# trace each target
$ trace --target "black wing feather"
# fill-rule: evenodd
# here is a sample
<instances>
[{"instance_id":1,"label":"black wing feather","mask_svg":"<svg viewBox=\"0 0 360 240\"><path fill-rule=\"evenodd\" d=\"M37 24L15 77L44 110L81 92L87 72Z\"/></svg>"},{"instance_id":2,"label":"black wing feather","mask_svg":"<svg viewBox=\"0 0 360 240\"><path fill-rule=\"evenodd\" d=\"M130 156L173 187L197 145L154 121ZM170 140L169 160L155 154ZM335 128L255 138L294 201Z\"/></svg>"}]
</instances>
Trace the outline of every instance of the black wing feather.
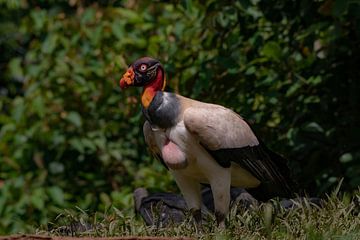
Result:
<instances>
[{"instance_id":1,"label":"black wing feather","mask_svg":"<svg viewBox=\"0 0 360 240\"><path fill-rule=\"evenodd\" d=\"M222 167L230 167L231 163L232 162L236 163L248 171L261 181L261 185L251 192L259 199L266 200L275 197L292 197L293 195L295 184L291 178L289 169L284 158L269 149L261 142L258 146L248 146L239 148L235 148L212 150L206 149L210 154Z\"/></svg>"}]
</instances>

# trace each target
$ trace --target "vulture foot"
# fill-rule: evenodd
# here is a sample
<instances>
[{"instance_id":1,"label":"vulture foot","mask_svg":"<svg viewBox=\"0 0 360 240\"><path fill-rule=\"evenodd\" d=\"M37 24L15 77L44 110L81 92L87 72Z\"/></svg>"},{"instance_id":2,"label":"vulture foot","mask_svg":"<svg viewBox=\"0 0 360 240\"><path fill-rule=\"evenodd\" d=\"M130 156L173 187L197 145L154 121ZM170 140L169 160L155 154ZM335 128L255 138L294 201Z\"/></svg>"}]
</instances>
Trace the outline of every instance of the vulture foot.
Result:
<instances>
[{"instance_id":1,"label":"vulture foot","mask_svg":"<svg viewBox=\"0 0 360 240\"><path fill-rule=\"evenodd\" d=\"M225 227L225 218L226 218L225 214L221 213L222 212L215 211L215 217L219 228L221 229L225 229L226 225Z\"/></svg>"},{"instance_id":2,"label":"vulture foot","mask_svg":"<svg viewBox=\"0 0 360 240\"><path fill-rule=\"evenodd\" d=\"M196 228L197 232L201 233L203 229L202 228L202 216L201 209L191 209L190 211L192 215L194 220L195 220Z\"/></svg>"}]
</instances>

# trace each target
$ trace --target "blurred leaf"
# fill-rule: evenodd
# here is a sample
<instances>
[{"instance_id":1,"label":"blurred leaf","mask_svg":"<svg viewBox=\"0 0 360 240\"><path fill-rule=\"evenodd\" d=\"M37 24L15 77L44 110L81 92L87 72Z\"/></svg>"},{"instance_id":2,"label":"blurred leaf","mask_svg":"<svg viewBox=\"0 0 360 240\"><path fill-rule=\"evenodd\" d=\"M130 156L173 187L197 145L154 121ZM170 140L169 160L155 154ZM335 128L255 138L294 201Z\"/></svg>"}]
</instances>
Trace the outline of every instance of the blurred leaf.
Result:
<instances>
[{"instance_id":1,"label":"blurred leaf","mask_svg":"<svg viewBox=\"0 0 360 240\"><path fill-rule=\"evenodd\" d=\"M111 200L109 196L105 193L101 193L100 196L100 198L102 202L105 206L105 207L109 207L111 204Z\"/></svg>"},{"instance_id":2,"label":"blurred leaf","mask_svg":"<svg viewBox=\"0 0 360 240\"><path fill-rule=\"evenodd\" d=\"M322 81L322 77L320 76L311 76L307 81L309 84L316 85L320 84Z\"/></svg>"},{"instance_id":3,"label":"blurred leaf","mask_svg":"<svg viewBox=\"0 0 360 240\"><path fill-rule=\"evenodd\" d=\"M9 63L9 69L11 76L17 79L21 79L24 75L23 70L21 66L21 59L19 58L13 58Z\"/></svg>"},{"instance_id":4,"label":"blurred leaf","mask_svg":"<svg viewBox=\"0 0 360 240\"><path fill-rule=\"evenodd\" d=\"M33 193L32 191L31 197L30 195L31 202L34 206L36 208L40 210L44 208L45 204L45 200L44 197L46 196L43 188L37 188L39 189L35 189Z\"/></svg>"},{"instance_id":5,"label":"blurred leaf","mask_svg":"<svg viewBox=\"0 0 360 240\"><path fill-rule=\"evenodd\" d=\"M298 82L293 83L287 91L286 94L287 97L289 97L293 95L300 89L302 85L300 81L296 81Z\"/></svg>"},{"instance_id":6,"label":"blurred leaf","mask_svg":"<svg viewBox=\"0 0 360 240\"><path fill-rule=\"evenodd\" d=\"M81 139L77 138L74 138L69 141L69 142L72 147L81 153L84 153L85 152L84 147L82 143Z\"/></svg>"},{"instance_id":7,"label":"blurred leaf","mask_svg":"<svg viewBox=\"0 0 360 240\"><path fill-rule=\"evenodd\" d=\"M282 51L281 48L277 42L274 42L270 41L265 44L261 51L262 55L263 55L270 59L271 60L280 61L282 55Z\"/></svg>"},{"instance_id":8,"label":"blurred leaf","mask_svg":"<svg viewBox=\"0 0 360 240\"><path fill-rule=\"evenodd\" d=\"M58 174L64 172L65 169L63 164L58 162L51 162L49 165L49 169L52 174Z\"/></svg>"},{"instance_id":9,"label":"blurred leaf","mask_svg":"<svg viewBox=\"0 0 360 240\"><path fill-rule=\"evenodd\" d=\"M36 30L40 30L44 27L46 20L46 10L43 10L37 9L35 10L30 12L30 14L34 22L34 27Z\"/></svg>"},{"instance_id":10,"label":"blurred leaf","mask_svg":"<svg viewBox=\"0 0 360 240\"><path fill-rule=\"evenodd\" d=\"M111 26L112 31L115 36L120 40L124 37L125 33L125 30L124 30L122 25L120 21L114 21Z\"/></svg>"},{"instance_id":11,"label":"blurred leaf","mask_svg":"<svg viewBox=\"0 0 360 240\"><path fill-rule=\"evenodd\" d=\"M311 132L324 132L324 130L319 124L315 122L310 122L312 123L308 123L304 128L304 130Z\"/></svg>"},{"instance_id":12,"label":"blurred leaf","mask_svg":"<svg viewBox=\"0 0 360 240\"><path fill-rule=\"evenodd\" d=\"M67 120L71 123L75 125L77 127L81 127L82 125L82 120L80 114L76 112L72 111L67 114L66 119Z\"/></svg>"},{"instance_id":13,"label":"blurred leaf","mask_svg":"<svg viewBox=\"0 0 360 240\"><path fill-rule=\"evenodd\" d=\"M45 108L43 98L41 96L37 96L33 101L33 107L34 109L41 118L45 116Z\"/></svg>"},{"instance_id":14,"label":"blurred leaf","mask_svg":"<svg viewBox=\"0 0 360 240\"><path fill-rule=\"evenodd\" d=\"M83 146L86 148L91 149L89 150L94 151L96 150L96 146L94 142L86 138L83 138L81 141Z\"/></svg>"},{"instance_id":15,"label":"blurred leaf","mask_svg":"<svg viewBox=\"0 0 360 240\"><path fill-rule=\"evenodd\" d=\"M60 188L56 186L51 186L53 187L48 188L48 192L51 199L60 206L63 206L65 202L64 198L64 194L61 188Z\"/></svg>"},{"instance_id":16,"label":"blurred leaf","mask_svg":"<svg viewBox=\"0 0 360 240\"><path fill-rule=\"evenodd\" d=\"M58 36L54 34L50 34L52 35L48 35L48 36L45 40L42 46L42 51L47 54L49 54L53 52L57 44Z\"/></svg>"},{"instance_id":17,"label":"blurred leaf","mask_svg":"<svg viewBox=\"0 0 360 240\"><path fill-rule=\"evenodd\" d=\"M15 99L13 105L14 105L12 109L12 115L13 119L17 122L19 122L23 116L25 110L25 106L24 99L19 97Z\"/></svg>"},{"instance_id":18,"label":"blurred leaf","mask_svg":"<svg viewBox=\"0 0 360 240\"><path fill-rule=\"evenodd\" d=\"M142 19L140 15L139 15L134 11L129 9L121 8L115 8L114 11L120 15L122 19L126 19L128 23L137 23L142 22Z\"/></svg>"},{"instance_id":19,"label":"blurred leaf","mask_svg":"<svg viewBox=\"0 0 360 240\"><path fill-rule=\"evenodd\" d=\"M345 153L341 156L340 157L340 162L345 163L351 162L353 159L353 157L351 153Z\"/></svg>"}]
</instances>

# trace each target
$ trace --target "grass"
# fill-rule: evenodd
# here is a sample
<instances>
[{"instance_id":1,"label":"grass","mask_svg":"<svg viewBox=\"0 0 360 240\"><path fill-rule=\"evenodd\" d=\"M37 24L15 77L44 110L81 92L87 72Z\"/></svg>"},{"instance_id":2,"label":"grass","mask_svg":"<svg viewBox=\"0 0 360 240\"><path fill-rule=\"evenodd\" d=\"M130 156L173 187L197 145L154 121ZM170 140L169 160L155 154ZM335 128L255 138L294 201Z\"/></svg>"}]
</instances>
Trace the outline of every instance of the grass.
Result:
<instances>
[{"instance_id":1,"label":"grass","mask_svg":"<svg viewBox=\"0 0 360 240\"><path fill-rule=\"evenodd\" d=\"M178 225L165 228L159 228L146 226L141 218L137 217L132 214L126 214L114 207L112 207L104 213L98 213L90 214L80 209L73 211L65 211L52 223L36 231L40 234L48 234L56 236L60 235L105 237L118 236L161 236L174 237L183 236L194 237L200 239L310 239L360 239L360 190L351 195L345 193L341 194L334 193L326 198L320 207L306 201L302 202L296 203L297 207L289 210L280 207L279 202L275 201L261 204L248 209L237 207L232 209L227 219L227 228L224 230L218 229L212 216L209 216L209 221L203 225L203 229L200 233L189 216L186 221Z\"/></svg>"}]
</instances>

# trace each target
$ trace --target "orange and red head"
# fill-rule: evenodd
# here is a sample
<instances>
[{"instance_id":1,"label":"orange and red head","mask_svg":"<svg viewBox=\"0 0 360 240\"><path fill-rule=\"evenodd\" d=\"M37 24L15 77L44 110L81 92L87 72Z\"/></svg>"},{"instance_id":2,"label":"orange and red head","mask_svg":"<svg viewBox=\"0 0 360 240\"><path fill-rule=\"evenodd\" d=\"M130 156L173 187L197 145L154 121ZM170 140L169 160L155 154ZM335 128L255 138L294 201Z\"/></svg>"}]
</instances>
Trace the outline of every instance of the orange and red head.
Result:
<instances>
[{"instance_id":1,"label":"orange and red head","mask_svg":"<svg viewBox=\"0 0 360 240\"><path fill-rule=\"evenodd\" d=\"M132 64L130 65L128 69L123 76L120 81L120 88L124 89L131 86L143 86L144 88L143 92L141 96L142 105L147 108L158 91L163 91L166 84L166 80L164 70L161 64L158 60L148 57L144 57L137 60Z\"/></svg>"},{"instance_id":2,"label":"orange and red head","mask_svg":"<svg viewBox=\"0 0 360 240\"><path fill-rule=\"evenodd\" d=\"M162 90L165 86L165 77L163 68L161 64L158 60L148 57L144 57L137 60L132 64L130 65L128 69L123 76L120 81L120 88L124 89L131 86L143 86L154 85L154 87L161 88L158 90Z\"/></svg>"}]
</instances>

